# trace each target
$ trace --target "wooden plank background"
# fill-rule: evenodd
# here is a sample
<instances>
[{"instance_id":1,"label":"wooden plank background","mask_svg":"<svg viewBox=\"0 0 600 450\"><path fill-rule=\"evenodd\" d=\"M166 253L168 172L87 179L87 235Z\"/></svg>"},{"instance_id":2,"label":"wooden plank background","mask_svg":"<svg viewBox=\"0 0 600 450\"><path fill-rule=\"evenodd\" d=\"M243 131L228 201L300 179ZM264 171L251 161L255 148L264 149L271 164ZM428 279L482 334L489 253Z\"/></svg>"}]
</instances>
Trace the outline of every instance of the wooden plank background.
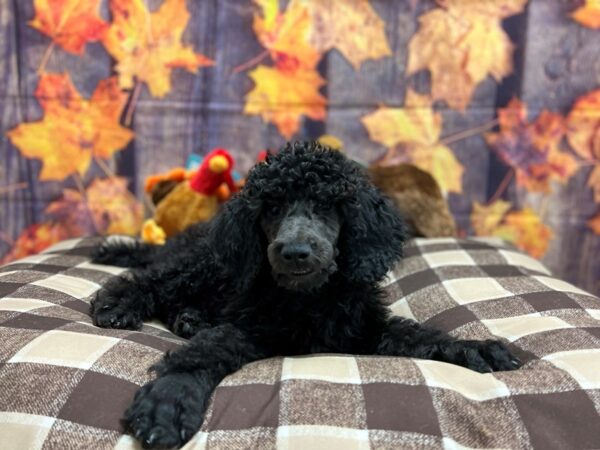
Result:
<instances>
[{"instance_id":1,"label":"wooden plank background","mask_svg":"<svg viewBox=\"0 0 600 450\"><path fill-rule=\"evenodd\" d=\"M128 177L132 191L140 197L145 176L184 164L190 152L204 153L217 146L230 149L235 155L239 170L244 172L252 165L259 149L279 147L284 140L274 126L264 123L258 116L243 116L244 97L253 85L246 71L232 74L232 69L264 51L252 31L253 6L250 0L187 0L191 21L183 37L195 50L215 60L215 67L200 70L196 75L175 68L172 79L173 89L165 99L154 99L144 86L131 125L137 135L127 149L117 153L110 164L118 174ZM600 31L586 29L567 18L574 5L561 0L531 0L525 12L504 22L504 26L517 48L515 56L515 74L498 84L489 78L479 85L465 114L440 107L444 121L444 137L493 120L498 106L504 106L513 95L527 102L532 118L545 108L566 114L575 98L600 86ZM65 187L75 187L70 178L62 182L39 182L37 178L41 165L38 160L23 158L4 133L22 122L39 120L43 112L33 95L39 79L37 69L50 40L26 24L33 16L33 0L2 0L0 4L0 188L26 183L27 187L0 193L0 259L25 227L43 220L43 211L50 201L58 199ZM384 148L370 140L359 119L382 104L402 106L407 87L428 92L430 80L424 72L411 77L405 75L409 40L418 28L417 17L435 5L432 0L371 0L372 7L385 21L385 31L392 50L392 57L365 62L357 72L337 50L328 51L317 68L328 83L322 91L329 101L327 118L323 123L305 120L296 138L315 138L324 133L335 135L345 141L349 155L370 162L383 154ZM586 183L590 169L581 169L565 186L559 185L546 197L517 190L513 184L504 196L518 206L531 205L544 211L543 222L551 226L555 236L543 260L556 274L586 289L600 294L600 239L584 223L599 210ZM508 170L489 149L479 134L449 145L465 169L463 195L449 194L449 202L461 229L469 233L469 216L473 201L486 202ZM79 57L55 48L46 66L48 72L68 72L82 95L89 97L100 80L112 75L113 62L100 43L87 44L84 57ZM85 183L101 175L97 167L85 174ZM110 16L106 0L101 5L101 15L108 20ZM159 6L162 0L147 0L150 10Z\"/></svg>"}]
</instances>

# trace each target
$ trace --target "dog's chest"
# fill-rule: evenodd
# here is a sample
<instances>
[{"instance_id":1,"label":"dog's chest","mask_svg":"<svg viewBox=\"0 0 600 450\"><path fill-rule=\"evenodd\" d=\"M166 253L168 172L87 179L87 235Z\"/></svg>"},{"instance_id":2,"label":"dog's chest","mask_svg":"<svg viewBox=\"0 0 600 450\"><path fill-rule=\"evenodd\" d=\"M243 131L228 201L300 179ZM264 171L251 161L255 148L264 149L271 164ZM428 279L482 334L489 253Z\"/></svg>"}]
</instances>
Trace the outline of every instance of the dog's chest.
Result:
<instances>
[{"instance_id":1,"label":"dog's chest","mask_svg":"<svg viewBox=\"0 0 600 450\"><path fill-rule=\"evenodd\" d=\"M251 334L265 346L275 353L283 355L293 355L326 352L359 352L362 346L364 328L361 323L357 323L349 312L332 304L313 302L300 302L295 299L282 298L283 302L273 305L262 307L256 310L255 322L251 326Z\"/></svg>"}]
</instances>

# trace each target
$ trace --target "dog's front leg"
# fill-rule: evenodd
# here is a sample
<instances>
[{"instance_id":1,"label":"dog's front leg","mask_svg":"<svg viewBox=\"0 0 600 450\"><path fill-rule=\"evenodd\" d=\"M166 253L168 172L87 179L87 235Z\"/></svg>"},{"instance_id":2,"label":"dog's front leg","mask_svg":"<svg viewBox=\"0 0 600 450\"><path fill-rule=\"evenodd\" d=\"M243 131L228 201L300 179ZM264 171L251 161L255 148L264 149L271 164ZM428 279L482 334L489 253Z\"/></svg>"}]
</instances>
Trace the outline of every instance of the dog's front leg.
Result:
<instances>
[{"instance_id":1,"label":"dog's front leg","mask_svg":"<svg viewBox=\"0 0 600 450\"><path fill-rule=\"evenodd\" d=\"M135 329L141 328L143 321L154 317L155 303L153 298L151 282L145 274L145 270L141 269L110 279L96 294L90 305L90 313L95 325L106 328Z\"/></svg>"},{"instance_id":2,"label":"dog's front leg","mask_svg":"<svg viewBox=\"0 0 600 450\"><path fill-rule=\"evenodd\" d=\"M192 304L202 295L210 297L214 289L210 287L219 281L213 265L209 263L204 264L196 260L194 255L173 253L167 258L160 259L144 268L140 268L111 279L97 293L91 305L91 314L96 325L107 328L139 329L145 319L157 318L168 324L173 331L178 331L173 319L180 313L179 308L184 304ZM186 337L192 335L192 331L181 333Z\"/></svg>"},{"instance_id":3,"label":"dog's front leg","mask_svg":"<svg viewBox=\"0 0 600 450\"><path fill-rule=\"evenodd\" d=\"M386 329L381 337L376 353L382 355L404 356L442 361L466 367L479 372L513 370L520 367L521 363L501 342L493 340L480 341L456 339L440 331L422 325L412 320L399 317L393 317L389 321Z\"/></svg>"},{"instance_id":4,"label":"dog's front leg","mask_svg":"<svg viewBox=\"0 0 600 450\"><path fill-rule=\"evenodd\" d=\"M234 372L247 363L267 356L256 348L245 334L232 325L222 325L200 330L187 345L166 355L162 362L154 368L158 374L158 378L142 387L137 393L133 402L124 415L130 432L147 448L168 448L182 445L189 440L201 425L206 407L211 394L219 382L227 375Z\"/></svg>"}]
</instances>

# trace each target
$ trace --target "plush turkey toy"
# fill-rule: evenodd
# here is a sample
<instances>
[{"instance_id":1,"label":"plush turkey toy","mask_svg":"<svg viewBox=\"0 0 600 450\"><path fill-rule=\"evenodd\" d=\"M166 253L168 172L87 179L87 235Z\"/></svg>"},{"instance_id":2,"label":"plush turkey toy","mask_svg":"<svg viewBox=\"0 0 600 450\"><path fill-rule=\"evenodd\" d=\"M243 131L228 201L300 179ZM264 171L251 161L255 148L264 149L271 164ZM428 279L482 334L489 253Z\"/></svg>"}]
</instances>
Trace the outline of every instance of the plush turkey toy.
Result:
<instances>
[{"instance_id":1,"label":"plush turkey toy","mask_svg":"<svg viewBox=\"0 0 600 450\"><path fill-rule=\"evenodd\" d=\"M227 200L232 193L237 192L238 188L234 182L232 175L234 161L231 155L224 149L219 148L212 151L205 157L202 163L195 173L188 173L181 169L176 169L164 175L149 177L146 182L146 192L150 193L156 208L153 219L146 220L142 230L142 240L162 245L166 238L173 236L193 224L210 220L216 213L220 202Z\"/></svg>"}]
</instances>

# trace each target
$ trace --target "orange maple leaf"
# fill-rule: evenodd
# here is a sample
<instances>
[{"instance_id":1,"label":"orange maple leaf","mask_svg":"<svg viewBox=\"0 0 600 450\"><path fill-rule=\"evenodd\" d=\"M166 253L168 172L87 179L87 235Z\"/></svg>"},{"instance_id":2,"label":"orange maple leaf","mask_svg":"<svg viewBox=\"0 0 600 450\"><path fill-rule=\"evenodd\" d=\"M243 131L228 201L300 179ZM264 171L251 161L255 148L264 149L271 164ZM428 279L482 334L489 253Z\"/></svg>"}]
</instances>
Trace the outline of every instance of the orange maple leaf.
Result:
<instances>
[{"instance_id":1,"label":"orange maple leaf","mask_svg":"<svg viewBox=\"0 0 600 450\"><path fill-rule=\"evenodd\" d=\"M594 190L594 198L596 202L600 202L600 89L588 93L577 99L567 117L567 138L570 145L576 153L590 163L596 165L590 174L587 184Z\"/></svg>"},{"instance_id":2,"label":"orange maple leaf","mask_svg":"<svg viewBox=\"0 0 600 450\"><path fill-rule=\"evenodd\" d=\"M119 125L119 119L126 100L126 95L118 89L116 78L112 77L99 82L90 100L83 99L72 83L68 74L43 74L35 93L45 113L41 121L29 123L22 123L6 134L25 157L41 159L43 164L39 180L61 180L73 173L82 174L86 172L93 157L108 158L115 152L124 148L134 136L134 132Z\"/></svg>"},{"instance_id":3,"label":"orange maple leaf","mask_svg":"<svg viewBox=\"0 0 600 450\"><path fill-rule=\"evenodd\" d=\"M567 136L569 143L575 152L583 158L589 161L596 160L600 161L600 89L586 93L577 99L567 117Z\"/></svg>"},{"instance_id":4,"label":"orange maple leaf","mask_svg":"<svg viewBox=\"0 0 600 450\"><path fill-rule=\"evenodd\" d=\"M594 166L594 167L589 176L588 180L587 185L592 188L594 196L594 201L600 203L600 162Z\"/></svg>"},{"instance_id":5,"label":"orange maple leaf","mask_svg":"<svg viewBox=\"0 0 600 450\"><path fill-rule=\"evenodd\" d=\"M0 259L0 264L6 264L12 261L31 255L39 253L51 245L70 237L61 224L50 222L47 223L35 224L24 229L12 246L9 252Z\"/></svg>"},{"instance_id":6,"label":"orange maple leaf","mask_svg":"<svg viewBox=\"0 0 600 450\"><path fill-rule=\"evenodd\" d=\"M587 224L590 229L596 234L600 235L600 213L599 213L591 219L587 221Z\"/></svg>"},{"instance_id":7,"label":"orange maple leaf","mask_svg":"<svg viewBox=\"0 0 600 450\"><path fill-rule=\"evenodd\" d=\"M51 245L65 239L90 234L120 234L137 235L141 229L142 221L142 206L127 189L127 179L120 177L114 177L105 179L95 179L87 188L84 193L70 189L64 189L61 198L50 203L44 211L47 221L43 223L32 225L24 229L13 245L10 251L0 261L0 265L16 259L40 252Z\"/></svg>"},{"instance_id":8,"label":"orange maple leaf","mask_svg":"<svg viewBox=\"0 0 600 450\"><path fill-rule=\"evenodd\" d=\"M315 120L323 120L326 115L327 100L319 92L319 88L326 83L315 70L321 55L308 41L311 19L309 12L306 6L298 2L291 2L284 12L280 11L278 0L254 0L259 7L254 15L253 28L261 44L266 48L275 64L274 68L260 65L248 74L255 84L254 88L245 96L244 114L253 115L260 115L263 121L274 123L282 135L288 139L299 130L300 116L305 115Z\"/></svg>"},{"instance_id":9,"label":"orange maple leaf","mask_svg":"<svg viewBox=\"0 0 600 450\"><path fill-rule=\"evenodd\" d=\"M404 152L406 159L422 169L431 173L440 185L442 190L460 193L462 188L463 167L458 161L450 149L439 142L442 126L442 115L438 112L434 112L431 107L431 99L408 90L404 108L389 108L384 106L380 107L374 112L362 117L361 121L368 131L370 139L392 149L398 146Z\"/></svg>"},{"instance_id":10,"label":"orange maple leaf","mask_svg":"<svg viewBox=\"0 0 600 450\"><path fill-rule=\"evenodd\" d=\"M283 71L293 71L299 68L314 69L322 55L309 43L309 34L312 24L311 18L308 8L301 3L292 1L284 12L280 11L278 0L254 0L260 8L253 16L253 29L260 43L267 49L277 68Z\"/></svg>"},{"instance_id":11,"label":"orange maple leaf","mask_svg":"<svg viewBox=\"0 0 600 450\"><path fill-rule=\"evenodd\" d=\"M110 27L101 39L107 51L117 60L116 68L119 76L119 84L122 88L129 89L133 87L135 79L145 82L153 97L164 97L171 89L170 75L173 68L179 67L193 73L197 72L198 68L215 64L212 60L193 51L192 47L182 45L181 39L190 17L185 0L165 0L155 12L149 12L142 0L111 0L110 4L113 20Z\"/></svg>"},{"instance_id":12,"label":"orange maple leaf","mask_svg":"<svg viewBox=\"0 0 600 450\"><path fill-rule=\"evenodd\" d=\"M511 207L511 203L500 200L484 206L474 201L471 217L471 224L476 236L496 236L513 243L519 248L536 258L541 258L546 252L553 235L552 230L544 224L534 210L527 207L521 210L508 212Z\"/></svg>"},{"instance_id":13,"label":"orange maple leaf","mask_svg":"<svg viewBox=\"0 0 600 450\"><path fill-rule=\"evenodd\" d=\"M301 5L305 6L310 13L309 43L319 52L324 52L336 47L355 69L359 69L362 63L368 59L377 59L392 54L385 33L385 23L377 14L367 0L340 1L332 0L291 0L288 9Z\"/></svg>"},{"instance_id":14,"label":"orange maple leaf","mask_svg":"<svg viewBox=\"0 0 600 450\"><path fill-rule=\"evenodd\" d=\"M513 71L512 62L513 45L501 25L501 19L522 11L528 0L479 0L475 1L453 0L438 0L439 8L434 9L419 17L420 27L409 43L409 55L407 71L409 75L423 69L428 69L431 74L431 92L433 99L444 99L450 107L461 111L465 110L477 85L491 74L498 82Z\"/></svg>"},{"instance_id":15,"label":"orange maple leaf","mask_svg":"<svg viewBox=\"0 0 600 450\"><path fill-rule=\"evenodd\" d=\"M253 115L260 115L264 121L271 122L277 126L280 133L288 139L299 130L300 115L305 115L315 120L324 120L326 113L326 105L327 101L319 92L319 87L323 85L324 81L315 70L299 68L292 71L283 71L262 65L260 65L248 74L255 83L255 87L247 94L244 114Z\"/></svg>"},{"instance_id":16,"label":"orange maple leaf","mask_svg":"<svg viewBox=\"0 0 600 450\"><path fill-rule=\"evenodd\" d=\"M86 43L99 40L109 25L98 16L98 9L100 0L34 0L35 15L33 20L29 22L29 25L50 37L53 41L67 51L76 54L82 54Z\"/></svg>"},{"instance_id":17,"label":"orange maple leaf","mask_svg":"<svg viewBox=\"0 0 600 450\"><path fill-rule=\"evenodd\" d=\"M501 236L505 230L516 237L515 244L521 249L536 258L541 258L546 252L550 242L553 237L553 232L549 227L542 223L538 215L530 208L525 208L521 210L508 213L505 218L504 223L504 227L500 227L495 234Z\"/></svg>"},{"instance_id":18,"label":"orange maple leaf","mask_svg":"<svg viewBox=\"0 0 600 450\"><path fill-rule=\"evenodd\" d=\"M524 103L517 99L512 99L506 107L498 109L498 116L500 132L496 133L487 133L485 137L487 142L498 154L505 163L515 169L517 176L517 183L531 191L544 192L549 192L549 182L555 180L564 183L576 172L579 167L576 160L568 153L559 150L560 143L566 131L563 118L558 114L543 110L535 122L527 123L527 109Z\"/></svg>"},{"instance_id":19,"label":"orange maple leaf","mask_svg":"<svg viewBox=\"0 0 600 450\"><path fill-rule=\"evenodd\" d=\"M579 23L584 26L595 29L600 29L600 0L585 0L585 4L576 9L571 15L572 18Z\"/></svg>"}]
</instances>

